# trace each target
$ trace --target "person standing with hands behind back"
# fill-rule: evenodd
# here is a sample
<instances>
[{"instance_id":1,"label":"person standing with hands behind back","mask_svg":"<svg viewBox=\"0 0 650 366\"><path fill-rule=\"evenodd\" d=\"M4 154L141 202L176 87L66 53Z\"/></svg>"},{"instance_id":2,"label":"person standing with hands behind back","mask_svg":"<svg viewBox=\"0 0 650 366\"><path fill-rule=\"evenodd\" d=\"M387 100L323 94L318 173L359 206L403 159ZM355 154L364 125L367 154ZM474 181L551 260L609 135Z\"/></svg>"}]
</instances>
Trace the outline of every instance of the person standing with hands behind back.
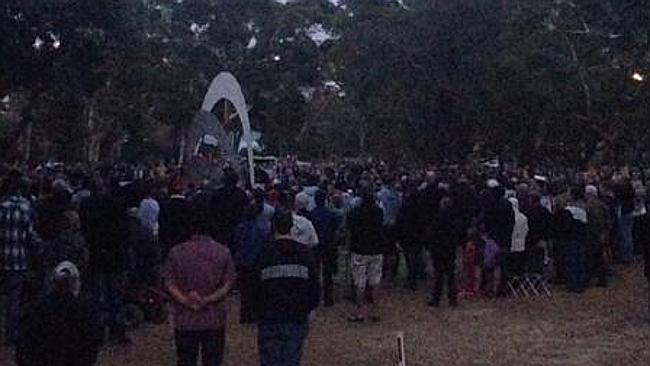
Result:
<instances>
[{"instance_id":1,"label":"person standing with hands behind back","mask_svg":"<svg viewBox=\"0 0 650 366\"><path fill-rule=\"evenodd\" d=\"M225 341L226 309L225 299L232 287L235 280L235 266L228 248L209 237L210 223L206 211L194 209L191 220L191 240L176 246L170 251L164 270L165 285L174 302L174 316L175 338L179 366L196 366L200 348L203 366L217 366L222 364Z\"/></svg>"}]
</instances>

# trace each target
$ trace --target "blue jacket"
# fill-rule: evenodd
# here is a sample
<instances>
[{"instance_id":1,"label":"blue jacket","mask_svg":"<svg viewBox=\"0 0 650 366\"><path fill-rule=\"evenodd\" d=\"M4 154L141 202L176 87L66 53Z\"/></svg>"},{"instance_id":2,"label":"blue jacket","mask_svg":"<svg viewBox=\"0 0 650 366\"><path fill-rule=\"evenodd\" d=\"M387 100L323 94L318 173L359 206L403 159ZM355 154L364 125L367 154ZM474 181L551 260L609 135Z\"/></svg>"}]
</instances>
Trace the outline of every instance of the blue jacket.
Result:
<instances>
[{"instance_id":1,"label":"blue jacket","mask_svg":"<svg viewBox=\"0 0 650 366\"><path fill-rule=\"evenodd\" d=\"M235 259L236 265L241 268L252 269L254 266L262 249L271 239L271 234L269 229L262 220L256 218L243 221L237 226L235 234L235 242L237 246L236 250Z\"/></svg>"},{"instance_id":2,"label":"blue jacket","mask_svg":"<svg viewBox=\"0 0 650 366\"><path fill-rule=\"evenodd\" d=\"M381 204L384 213L384 217L383 224L386 226L391 226L396 224L397 220L402 204L402 199L399 193L392 189L384 187L378 192L377 197Z\"/></svg>"},{"instance_id":3,"label":"blue jacket","mask_svg":"<svg viewBox=\"0 0 650 366\"><path fill-rule=\"evenodd\" d=\"M319 246L324 247L322 248L330 247L334 244L337 231L341 220L339 216L331 210L322 206L317 206L314 210L308 213L308 218L312 223L319 239Z\"/></svg>"}]
</instances>

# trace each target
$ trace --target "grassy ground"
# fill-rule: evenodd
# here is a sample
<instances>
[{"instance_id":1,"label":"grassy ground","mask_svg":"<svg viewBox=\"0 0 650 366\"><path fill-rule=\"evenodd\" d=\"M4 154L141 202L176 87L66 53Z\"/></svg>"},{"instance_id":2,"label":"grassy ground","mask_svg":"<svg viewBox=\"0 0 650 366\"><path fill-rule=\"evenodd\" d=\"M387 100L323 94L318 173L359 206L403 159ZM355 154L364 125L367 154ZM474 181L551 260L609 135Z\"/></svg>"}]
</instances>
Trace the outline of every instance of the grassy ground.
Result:
<instances>
[{"instance_id":1,"label":"grassy ground","mask_svg":"<svg viewBox=\"0 0 650 366\"><path fill-rule=\"evenodd\" d=\"M383 321L378 324L348 324L345 319L350 308L348 304L340 301L334 308L320 309L312 325L303 360L303 365L324 366L393 366L397 364L395 332L405 332L407 365L644 365L650 365L650 326L645 317L647 290L640 266L619 270L610 287L604 289L594 288L581 295L568 294L556 288L553 296L549 298L482 300L461 303L461 307L451 310L444 304L439 310L426 307L427 291L410 292L390 285L384 287L382 311ZM128 347L107 349L102 353L99 366L133 365L174 365L175 359L170 325L142 327L133 333L134 344ZM224 365L245 366L257 364L255 327L237 325L237 297L229 299L231 312ZM0 351L0 365L12 365L10 353Z\"/></svg>"}]
</instances>

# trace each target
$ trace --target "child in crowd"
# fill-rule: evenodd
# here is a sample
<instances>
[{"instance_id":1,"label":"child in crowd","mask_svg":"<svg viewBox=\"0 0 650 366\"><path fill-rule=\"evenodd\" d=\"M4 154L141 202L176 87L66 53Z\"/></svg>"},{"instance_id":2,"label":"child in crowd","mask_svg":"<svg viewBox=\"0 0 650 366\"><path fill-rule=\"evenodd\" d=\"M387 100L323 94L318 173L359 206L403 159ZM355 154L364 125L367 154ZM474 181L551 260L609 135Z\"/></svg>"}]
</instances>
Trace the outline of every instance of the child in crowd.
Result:
<instances>
[{"instance_id":1,"label":"child in crowd","mask_svg":"<svg viewBox=\"0 0 650 366\"><path fill-rule=\"evenodd\" d=\"M462 260L463 264L463 277L460 288L460 296L463 298L470 299L477 296L480 288L481 278L481 259L482 255L481 250L481 238L477 230L473 228L468 232L468 240L463 247L463 256Z\"/></svg>"},{"instance_id":2,"label":"child in crowd","mask_svg":"<svg viewBox=\"0 0 650 366\"><path fill-rule=\"evenodd\" d=\"M482 264L483 282L483 290L487 297L491 297L496 294L496 290L500 277L499 268L498 264L499 264L500 249L497 243L486 233L482 238L484 244L482 250Z\"/></svg>"}]
</instances>

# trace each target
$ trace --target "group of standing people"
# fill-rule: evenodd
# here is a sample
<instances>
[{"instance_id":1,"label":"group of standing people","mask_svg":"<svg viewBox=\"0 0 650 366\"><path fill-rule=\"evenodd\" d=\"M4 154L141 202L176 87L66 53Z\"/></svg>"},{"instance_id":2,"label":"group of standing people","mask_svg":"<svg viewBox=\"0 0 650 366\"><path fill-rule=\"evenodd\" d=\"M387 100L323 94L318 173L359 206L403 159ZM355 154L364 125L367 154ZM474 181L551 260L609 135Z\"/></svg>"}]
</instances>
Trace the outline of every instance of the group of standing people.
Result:
<instances>
[{"instance_id":1,"label":"group of standing people","mask_svg":"<svg viewBox=\"0 0 650 366\"><path fill-rule=\"evenodd\" d=\"M607 177L579 174L560 187L544 176L474 176L465 172L430 169L421 175L401 170L365 168L351 172L327 168L319 172L279 171L276 178L248 190L241 189L238 174L225 168L220 186L196 185L169 176L161 179L102 174L53 173L47 183L35 187L20 170L10 170L3 175L0 210L0 286L3 303L5 342L15 345L20 365L61 365L72 356L79 365L92 365L105 339L118 345L131 343L126 333L125 302L129 288L163 288L172 303L178 365L195 365L200 354L205 365L221 365L226 337L226 297L237 290L241 298L240 323L257 324L260 365L299 365L309 321L318 305L333 306L337 298L335 280L342 253L348 253L351 295L356 305L347 320L356 323L381 321L379 290L383 279L396 279L402 259L407 264L406 287L415 290L430 266L434 281L428 305L439 308L445 289L450 307L478 296L507 296L510 277L533 270L579 294L594 282L604 287L612 273L612 262L630 263L638 252L646 255L645 275L649 278L650 216L645 212L644 184L617 173ZM65 343L57 335L60 329L71 329Z\"/></svg>"},{"instance_id":2,"label":"group of standing people","mask_svg":"<svg viewBox=\"0 0 650 366\"><path fill-rule=\"evenodd\" d=\"M319 240L311 222L293 211L266 205L260 192L248 193L238 188L238 176L232 169L226 169L220 187L195 189L139 180L129 181L117 176L83 177L78 180L60 172L52 175L50 181L37 186L20 170L11 170L2 176L2 198L0 202L0 276L4 344L15 347L18 365L93 365L103 344L128 345L126 302L131 289L162 288L172 304L178 365L195 365L199 355L206 365L220 365L225 341L226 297L238 286L249 308L242 308L242 322L256 322L259 327L261 365L290 365L299 363L308 315L320 302L319 264L313 249Z\"/></svg>"}]
</instances>

